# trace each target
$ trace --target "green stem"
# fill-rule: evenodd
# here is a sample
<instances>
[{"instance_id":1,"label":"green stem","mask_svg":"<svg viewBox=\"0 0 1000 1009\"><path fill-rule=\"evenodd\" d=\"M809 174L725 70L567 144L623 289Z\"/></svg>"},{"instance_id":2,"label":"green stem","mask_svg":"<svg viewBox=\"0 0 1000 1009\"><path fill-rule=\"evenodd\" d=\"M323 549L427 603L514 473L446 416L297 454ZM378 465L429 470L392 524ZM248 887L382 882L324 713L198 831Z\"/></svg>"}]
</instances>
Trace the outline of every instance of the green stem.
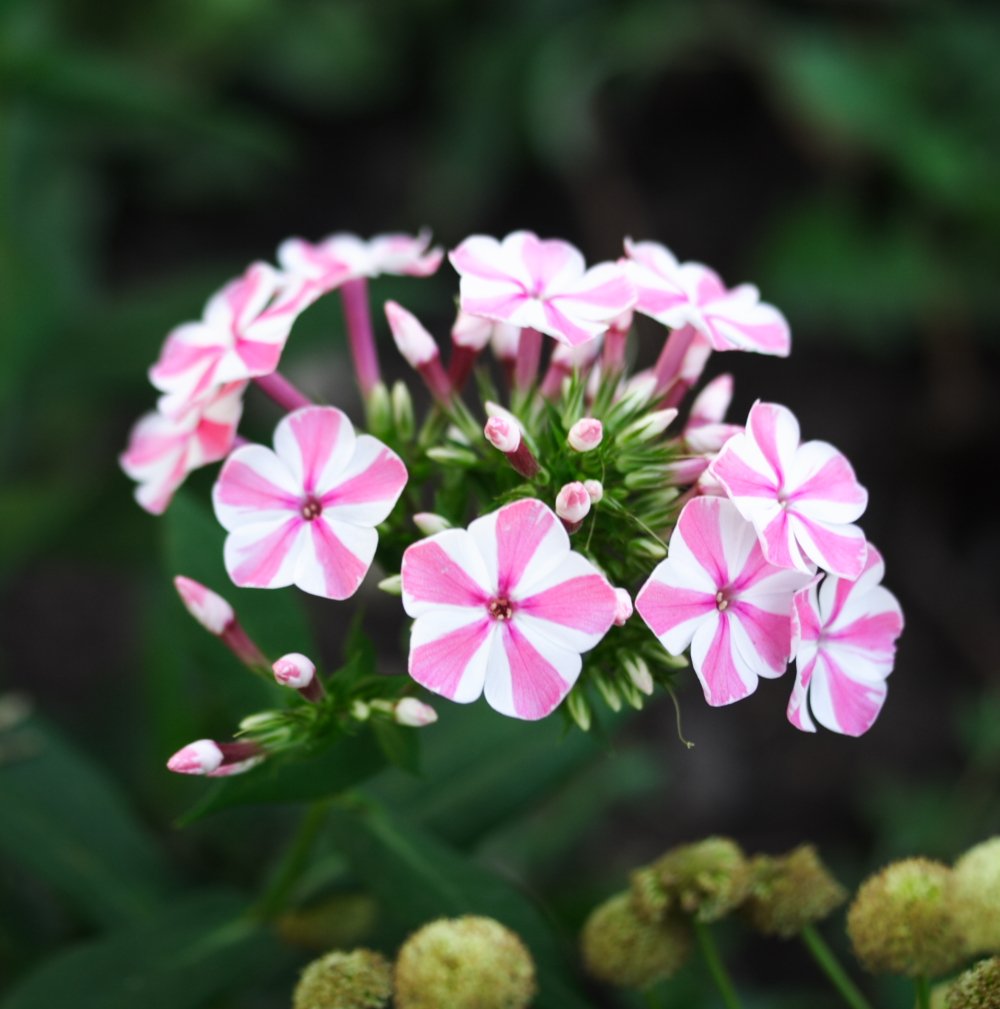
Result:
<instances>
[{"instance_id":1,"label":"green stem","mask_svg":"<svg viewBox=\"0 0 1000 1009\"><path fill-rule=\"evenodd\" d=\"M927 976L921 976L915 979L915 983L917 1004L917 1009L930 1009L931 1005L930 988L930 984Z\"/></svg>"},{"instance_id":2,"label":"green stem","mask_svg":"<svg viewBox=\"0 0 1000 1009\"><path fill-rule=\"evenodd\" d=\"M289 896L307 866L312 847L325 822L329 809L329 803L324 801L312 804L306 811L287 849L264 894L254 909L254 916L266 921L273 919L285 908Z\"/></svg>"},{"instance_id":3,"label":"green stem","mask_svg":"<svg viewBox=\"0 0 1000 1009\"><path fill-rule=\"evenodd\" d=\"M741 1009L741 1003L719 954L717 947L709 929L704 923L695 920L693 924L699 947L703 959L727 1009Z\"/></svg>"},{"instance_id":4,"label":"green stem","mask_svg":"<svg viewBox=\"0 0 1000 1009\"><path fill-rule=\"evenodd\" d=\"M820 967L847 1004L854 1009L871 1009L870 1003L855 985L823 938L812 925L806 925L799 935Z\"/></svg>"}]
</instances>

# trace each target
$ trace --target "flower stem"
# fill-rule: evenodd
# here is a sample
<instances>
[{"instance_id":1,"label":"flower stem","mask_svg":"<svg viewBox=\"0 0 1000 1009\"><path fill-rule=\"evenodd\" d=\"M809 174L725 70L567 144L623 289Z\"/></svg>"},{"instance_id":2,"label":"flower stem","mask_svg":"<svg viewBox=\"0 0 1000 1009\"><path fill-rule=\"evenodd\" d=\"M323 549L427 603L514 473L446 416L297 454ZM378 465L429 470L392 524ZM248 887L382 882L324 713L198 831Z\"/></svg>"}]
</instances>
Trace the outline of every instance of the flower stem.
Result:
<instances>
[{"instance_id":1,"label":"flower stem","mask_svg":"<svg viewBox=\"0 0 1000 1009\"><path fill-rule=\"evenodd\" d=\"M312 401L288 380L278 372L267 375L257 377L255 381L259 388L280 406L289 411L312 405Z\"/></svg>"},{"instance_id":2,"label":"flower stem","mask_svg":"<svg viewBox=\"0 0 1000 1009\"><path fill-rule=\"evenodd\" d=\"M308 863L310 852L329 812L329 802L321 801L308 807L279 865L273 874L266 891L254 910L255 916L264 921L270 921L283 911L290 895Z\"/></svg>"},{"instance_id":3,"label":"flower stem","mask_svg":"<svg viewBox=\"0 0 1000 1009\"><path fill-rule=\"evenodd\" d=\"M528 390L536 380L542 351L542 334L531 328L524 328L521 332L513 379L514 388L521 392Z\"/></svg>"},{"instance_id":4,"label":"flower stem","mask_svg":"<svg viewBox=\"0 0 1000 1009\"><path fill-rule=\"evenodd\" d=\"M362 277L347 281L341 286L340 291L350 348L360 389L366 400L374 387L381 379L368 297L367 280Z\"/></svg>"},{"instance_id":5,"label":"flower stem","mask_svg":"<svg viewBox=\"0 0 1000 1009\"><path fill-rule=\"evenodd\" d=\"M727 1009L741 1009L741 1003L726 969L722 961L713 937L707 925L694 919L693 924L696 937L702 957Z\"/></svg>"},{"instance_id":6,"label":"flower stem","mask_svg":"<svg viewBox=\"0 0 1000 1009\"><path fill-rule=\"evenodd\" d=\"M800 934L803 941L817 963L848 1005L854 1009L871 1009L870 1003L855 985L825 941L813 925L805 925Z\"/></svg>"},{"instance_id":7,"label":"flower stem","mask_svg":"<svg viewBox=\"0 0 1000 1009\"><path fill-rule=\"evenodd\" d=\"M931 1005L930 990L930 984L927 976L921 976L915 979L916 996L916 1000L917 1009L930 1009Z\"/></svg>"}]
</instances>

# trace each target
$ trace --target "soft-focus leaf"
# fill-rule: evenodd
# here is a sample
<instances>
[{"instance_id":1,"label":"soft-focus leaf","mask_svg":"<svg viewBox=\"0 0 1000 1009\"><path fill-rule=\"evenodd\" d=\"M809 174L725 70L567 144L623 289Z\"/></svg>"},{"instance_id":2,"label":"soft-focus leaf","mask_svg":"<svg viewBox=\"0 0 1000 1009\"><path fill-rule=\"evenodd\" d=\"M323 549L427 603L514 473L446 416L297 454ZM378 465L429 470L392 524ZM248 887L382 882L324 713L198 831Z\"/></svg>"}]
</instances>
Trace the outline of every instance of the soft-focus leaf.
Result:
<instances>
[{"instance_id":1,"label":"soft-focus leaf","mask_svg":"<svg viewBox=\"0 0 1000 1009\"><path fill-rule=\"evenodd\" d=\"M170 876L152 839L130 813L123 798L98 768L39 719L32 719L0 735L0 849L7 860L39 878L72 902L81 916L100 925L117 925L145 916L169 892Z\"/></svg>"},{"instance_id":2,"label":"soft-focus leaf","mask_svg":"<svg viewBox=\"0 0 1000 1009\"><path fill-rule=\"evenodd\" d=\"M568 958L541 912L513 886L420 830L371 804L335 811L332 816L332 831L337 844L403 932L412 930L437 917L476 913L493 917L515 931L529 948L538 968L539 994L534 1003L535 1009L584 1009L587 1005L578 992L567 971Z\"/></svg>"},{"instance_id":3,"label":"soft-focus leaf","mask_svg":"<svg viewBox=\"0 0 1000 1009\"><path fill-rule=\"evenodd\" d=\"M179 901L148 916L127 929L113 932L97 941L82 944L50 960L22 982L0 1004L0 1009L199 1009L225 991L245 986L281 967L287 956L261 926L240 917L245 905L239 897L226 893L207 893Z\"/></svg>"},{"instance_id":4,"label":"soft-focus leaf","mask_svg":"<svg viewBox=\"0 0 1000 1009\"><path fill-rule=\"evenodd\" d=\"M420 742L417 729L383 721L374 721L371 727L378 745L386 759L390 764L412 774L418 773L420 768Z\"/></svg>"}]
</instances>

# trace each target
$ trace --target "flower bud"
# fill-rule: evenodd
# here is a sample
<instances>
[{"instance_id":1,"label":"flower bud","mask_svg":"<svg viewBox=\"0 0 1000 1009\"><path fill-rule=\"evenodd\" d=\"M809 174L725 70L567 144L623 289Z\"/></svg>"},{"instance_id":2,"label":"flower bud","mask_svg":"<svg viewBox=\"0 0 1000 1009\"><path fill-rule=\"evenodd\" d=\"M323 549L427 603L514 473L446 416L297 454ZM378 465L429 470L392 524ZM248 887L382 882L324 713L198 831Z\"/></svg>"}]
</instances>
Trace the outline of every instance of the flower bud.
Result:
<instances>
[{"instance_id":1,"label":"flower bud","mask_svg":"<svg viewBox=\"0 0 1000 1009\"><path fill-rule=\"evenodd\" d=\"M913 977L939 977L955 967L963 959L964 943L954 912L951 870L943 864L924 858L912 858L892 863L866 880L859 889L848 911L847 930L856 955L864 968L872 973L888 973Z\"/></svg>"},{"instance_id":2,"label":"flower bud","mask_svg":"<svg viewBox=\"0 0 1000 1009\"><path fill-rule=\"evenodd\" d=\"M304 970L293 995L293 1009L386 1009L392 994L392 967L380 953L365 949L358 949L350 952L334 951L309 964Z\"/></svg>"},{"instance_id":3,"label":"flower bud","mask_svg":"<svg viewBox=\"0 0 1000 1009\"><path fill-rule=\"evenodd\" d=\"M661 435L677 416L679 411L675 408L669 408L653 412L635 421L618 434L616 441L622 445L628 441L643 442L652 440Z\"/></svg>"},{"instance_id":4,"label":"flower bud","mask_svg":"<svg viewBox=\"0 0 1000 1009\"><path fill-rule=\"evenodd\" d=\"M427 924L409 937L400 950L395 965L395 1006L400 1009L528 1009L536 992L535 967L531 956L517 935L494 919L476 916L465 916L454 919L440 919Z\"/></svg>"},{"instance_id":5,"label":"flower bud","mask_svg":"<svg viewBox=\"0 0 1000 1009\"><path fill-rule=\"evenodd\" d=\"M447 529L451 528L451 523L442 516L435 513L427 512L418 512L411 517L420 532L427 536L430 536Z\"/></svg>"},{"instance_id":6,"label":"flower bud","mask_svg":"<svg viewBox=\"0 0 1000 1009\"><path fill-rule=\"evenodd\" d=\"M630 656L625 659L623 664L630 681L639 691L648 696L652 695L654 688L654 682L647 663L639 656Z\"/></svg>"},{"instance_id":7,"label":"flower bud","mask_svg":"<svg viewBox=\"0 0 1000 1009\"><path fill-rule=\"evenodd\" d=\"M567 711L574 722L582 731L588 732L592 723L592 715L590 706L581 690L572 690L566 698Z\"/></svg>"},{"instance_id":8,"label":"flower bud","mask_svg":"<svg viewBox=\"0 0 1000 1009\"><path fill-rule=\"evenodd\" d=\"M394 720L399 724L411 727L423 727L437 721L438 715L433 707L413 697L406 697L397 702L393 709Z\"/></svg>"},{"instance_id":9,"label":"flower bud","mask_svg":"<svg viewBox=\"0 0 1000 1009\"><path fill-rule=\"evenodd\" d=\"M501 416L491 416L487 421L484 428L484 435L493 446L503 453L508 454L516 452L521 443L521 433L519 427Z\"/></svg>"},{"instance_id":10,"label":"flower bud","mask_svg":"<svg viewBox=\"0 0 1000 1009\"><path fill-rule=\"evenodd\" d=\"M599 419L590 417L578 420L570 429L567 436L567 441L570 447L580 453L588 452L598 447L603 438L603 425Z\"/></svg>"},{"instance_id":11,"label":"flower bud","mask_svg":"<svg viewBox=\"0 0 1000 1009\"><path fill-rule=\"evenodd\" d=\"M272 666L276 681L283 686L298 689L306 688L314 681L316 670L315 664L307 657L299 653L289 653L275 661Z\"/></svg>"},{"instance_id":12,"label":"flower bud","mask_svg":"<svg viewBox=\"0 0 1000 1009\"><path fill-rule=\"evenodd\" d=\"M640 917L651 922L661 921L667 914L680 912L692 916L699 922L710 923L725 916L741 904L747 895L750 880L748 863L740 847L729 838L713 837L694 843L675 847L649 866L632 873L631 888L633 908Z\"/></svg>"},{"instance_id":13,"label":"flower bud","mask_svg":"<svg viewBox=\"0 0 1000 1009\"><path fill-rule=\"evenodd\" d=\"M389 390L382 381L377 381L366 395L365 402L367 423L369 431L377 436L386 436L393 428L393 410Z\"/></svg>"},{"instance_id":14,"label":"flower bud","mask_svg":"<svg viewBox=\"0 0 1000 1009\"><path fill-rule=\"evenodd\" d=\"M1000 952L1000 836L996 836L973 847L960 857L953 869L954 912L966 940L967 951L971 954Z\"/></svg>"},{"instance_id":15,"label":"flower bud","mask_svg":"<svg viewBox=\"0 0 1000 1009\"><path fill-rule=\"evenodd\" d=\"M395 433L405 440L411 439L415 430L415 424L412 397L406 384L401 381L396 381L392 387L391 398L392 415Z\"/></svg>"},{"instance_id":16,"label":"flower bud","mask_svg":"<svg viewBox=\"0 0 1000 1009\"><path fill-rule=\"evenodd\" d=\"M368 720L371 714L371 708L367 703L357 698L352 704L350 710L351 717L358 721L363 722Z\"/></svg>"},{"instance_id":17,"label":"flower bud","mask_svg":"<svg viewBox=\"0 0 1000 1009\"><path fill-rule=\"evenodd\" d=\"M604 490L602 482L592 479L584 481L584 486L592 503L597 504L604 498Z\"/></svg>"},{"instance_id":18,"label":"flower bud","mask_svg":"<svg viewBox=\"0 0 1000 1009\"><path fill-rule=\"evenodd\" d=\"M578 526L590 511L591 505L591 500L584 485L579 482L572 482L563 486L557 495L555 503L556 514L569 526Z\"/></svg>"},{"instance_id":19,"label":"flower bud","mask_svg":"<svg viewBox=\"0 0 1000 1009\"><path fill-rule=\"evenodd\" d=\"M460 447L448 445L450 446L434 446L428 449L426 454L429 458L443 466L459 468L470 468L477 465L478 460L474 453Z\"/></svg>"},{"instance_id":20,"label":"flower bud","mask_svg":"<svg viewBox=\"0 0 1000 1009\"><path fill-rule=\"evenodd\" d=\"M673 975L688 959L693 944L690 925L679 917L668 917L662 922L650 923L639 918L632 907L628 892L613 896L591 912L584 925L581 935L582 958L587 972L600 980L623 988L642 989Z\"/></svg>"},{"instance_id":21,"label":"flower bud","mask_svg":"<svg viewBox=\"0 0 1000 1009\"><path fill-rule=\"evenodd\" d=\"M615 626L623 626L632 615L634 611L633 603L629 594L624 588L619 587L614 589L616 597L614 620Z\"/></svg>"},{"instance_id":22,"label":"flower bud","mask_svg":"<svg viewBox=\"0 0 1000 1009\"><path fill-rule=\"evenodd\" d=\"M386 577L379 581L377 587L388 594L395 597L401 597L402 593L402 583L401 574L397 573Z\"/></svg>"},{"instance_id":23,"label":"flower bud","mask_svg":"<svg viewBox=\"0 0 1000 1009\"><path fill-rule=\"evenodd\" d=\"M231 605L222 597L198 582L181 575L174 577L174 585L188 613L203 627L215 636L221 636L229 625L235 621L235 614Z\"/></svg>"},{"instance_id":24,"label":"flower bud","mask_svg":"<svg viewBox=\"0 0 1000 1009\"><path fill-rule=\"evenodd\" d=\"M983 960L961 974L947 986L944 1003L947 1009L998 1009L1000 1005L1000 955Z\"/></svg>"},{"instance_id":25,"label":"flower bud","mask_svg":"<svg viewBox=\"0 0 1000 1009\"><path fill-rule=\"evenodd\" d=\"M667 553L666 547L662 542L648 538L643 538L633 541L632 546L634 551L641 556L647 557L652 560L659 560L665 557Z\"/></svg>"},{"instance_id":26,"label":"flower bud","mask_svg":"<svg viewBox=\"0 0 1000 1009\"><path fill-rule=\"evenodd\" d=\"M206 775L216 770L222 764L224 757L221 749L215 741L207 739L201 739L188 744L171 756L167 763L167 768L174 773L197 775Z\"/></svg>"},{"instance_id":27,"label":"flower bud","mask_svg":"<svg viewBox=\"0 0 1000 1009\"><path fill-rule=\"evenodd\" d=\"M742 910L753 929L764 934L789 938L801 932L805 926L821 920L846 900L847 892L829 873L812 845L803 845L782 856L757 855L750 862L750 891Z\"/></svg>"},{"instance_id":28,"label":"flower bud","mask_svg":"<svg viewBox=\"0 0 1000 1009\"><path fill-rule=\"evenodd\" d=\"M431 335L415 316L396 302L391 300L386 302L384 308L393 338L398 350L411 367L418 369L440 355L439 348Z\"/></svg>"}]
</instances>

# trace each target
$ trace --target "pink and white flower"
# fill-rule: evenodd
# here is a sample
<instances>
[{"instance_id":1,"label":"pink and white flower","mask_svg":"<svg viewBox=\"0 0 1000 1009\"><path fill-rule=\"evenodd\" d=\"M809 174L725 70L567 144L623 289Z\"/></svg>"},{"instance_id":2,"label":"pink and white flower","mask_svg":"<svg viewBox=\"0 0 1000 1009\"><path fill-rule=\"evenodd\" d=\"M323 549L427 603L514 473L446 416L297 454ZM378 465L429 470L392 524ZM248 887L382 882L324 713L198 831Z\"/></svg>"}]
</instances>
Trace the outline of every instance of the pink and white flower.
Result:
<instances>
[{"instance_id":1,"label":"pink and white flower","mask_svg":"<svg viewBox=\"0 0 1000 1009\"><path fill-rule=\"evenodd\" d=\"M615 263L605 263L586 269L583 257L575 247L561 240L541 240L533 232L520 231L509 234L501 241L477 234L468 238L449 254L450 262L461 276L460 299L463 312L535 330L572 345L581 344L604 332L614 320L634 304L635 293L623 269Z\"/></svg>"},{"instance_id":2,"label":"pink and white flower","mask_svg":"<svg viewBox=\"0 0 1000 1009\"><path fill-rule=\"evenodd\" d=\"M174 581L175 587L186 610L201 626L215 636L221 636L236 619L233 607L222 597L202 584L185 576L175 576Z\"/></svg>"},{"instance_id":3,"label":"pink and white flower","mask_svg":"<svg viewBox=\"0 0 1000 1009\"><path fill-rule=\"evenodd\" d=\"M143 508L153 514L163 514L175 493L192 470L224 458L233 446L242 411L245 382L235 382L214 390L203 399L174 416L152 411L140 418L131 431L128 446L119 459L120 465L128 477L138 482L134 497Z\"/></svg>"},{"instance_id":4,"label":"pink and white flower","mask_svg":"<svg viewBox=\"0 0 1000 1009\"><path fill-rule=\"evenodd\" d=\"M731 502L722 498L702 497L687 502L671 536L667 558L658 565L636 598L636 610L671 655L679 655L690 646L692 664L710 706L732 704L755 691L759 677L774 678L784 674L791 653L792 635L791 613L794 593L808 582L811 576L773 566L765 561L752 526L744 520Z\"/></svg>"},{"instance_id":5,"label":"pink and white flower","mask_svg":"<svg viewBox=\"0 0 1000 1009\"><path fill-rule=\"evenodd\" d=\"M684 431L684 439L690 451L701 454L716 454L731 437L744 431L743 427L723 421L733 395L733 377L723 373L708 383L694 400Z\"/></svg>"},{"instance_id":6,"label":"pink and white flower","mask_svg":"<svg viewBox=\"0 0 1000 1009\"><path fill-rule=\"evenodd\" d=\"M903 615L897 599L881 584L885 565L879 552L869 544L865 568L855 582L829 575L818 586L815 582L795 594L793 617L797 676L786 714L793 725L804 731L817 731L813 718L829 730L858 737L871 727L883 706L887 692L886 679L892 671L896 641L903 629Z\"/></svg>"},{"instance_id":7,"label":"pink and white flower","mask_svg":"<svg viewBox=\"0 0 1000 1009\"><path fill-rule=\"evenodd\" d=\"M288 415L276 426L273 451L257 444L235 450L223 467L212 494L217 518L229 532L223 553L227 570L236 585L274 589L293 584L310 593L332 599L344 599L354 594L371 565L379 538L375 527L389 515L406 483L408 473L398 456L372 435L356 435L347 415L334 407L306 407Z\"/></svg>"},{"instance_id":8,"label":"pink and white flower","mask_svg":"<svg viewBox=\"0 0 1000 1009\"><path fill-rule=\"evenodd\" d=\"M834 574L851 579L858 577L865 565L867 546L863 531L852 523L861 516L867 506L867 492L858 482L849 461L836 448L822 441L800 442L800 429L795 416L785 407L758 401L750 410L745 433L730 437L709 469L709 475L718 480L743 516L755 525L767 561L780 566L811 572L811 562Z\"/></svg>"},{"instance_id":9,"label":"pink and white flower","mask_svg":"<svg viewBox=\"0 0 1000 1009\"><path fill-rule=\"evenodd\" d=\"M618 607L615 591L587 559L571 550L568 535L556 515L540 500L519 500L473 522L467 530L451 529L408 547L402 562L403 603L407 614L416 618L412 629L409 674L429 690L460 703L472 702L485 692L487 703L504 715L531 720L545 717L561 702L578 678L582 664L581 653L594 647L612 625Z\"/></svg>"},{"instance_id":10,"label":"pink and white flower","mask_svg":"<svg viewBox=\"0 0 1000 1009\"><path fill-rule=\"evenodd\" d=\"M672 253L660 243L635 241L625 239L627 270L637 292L636 311L649 316L674 330L689 325L705 337L715 351L742 350L786 357L790 351L790 333L788 324L781 312L772 305L760 301L758 289L749 283L728 290L714 270L697 263L679 263Z\"/></svg>"},{"instance_id":11,"label":"pink and white flower","mask_svg":"<svg viewBox=\"0 0 1000 1009\"><path fill-rule=\"evenodd\" d=\"M148 372L152 384L164 393L158 405L162 413L173 415L183 412L224 384L270 374L276 369L293 324L305 305L293 281L266 263L258 262L251 265L241 277L234 279L208 301L201 320L178 326L167 338L158 361Z\"/></svg>"}]
</instances>

